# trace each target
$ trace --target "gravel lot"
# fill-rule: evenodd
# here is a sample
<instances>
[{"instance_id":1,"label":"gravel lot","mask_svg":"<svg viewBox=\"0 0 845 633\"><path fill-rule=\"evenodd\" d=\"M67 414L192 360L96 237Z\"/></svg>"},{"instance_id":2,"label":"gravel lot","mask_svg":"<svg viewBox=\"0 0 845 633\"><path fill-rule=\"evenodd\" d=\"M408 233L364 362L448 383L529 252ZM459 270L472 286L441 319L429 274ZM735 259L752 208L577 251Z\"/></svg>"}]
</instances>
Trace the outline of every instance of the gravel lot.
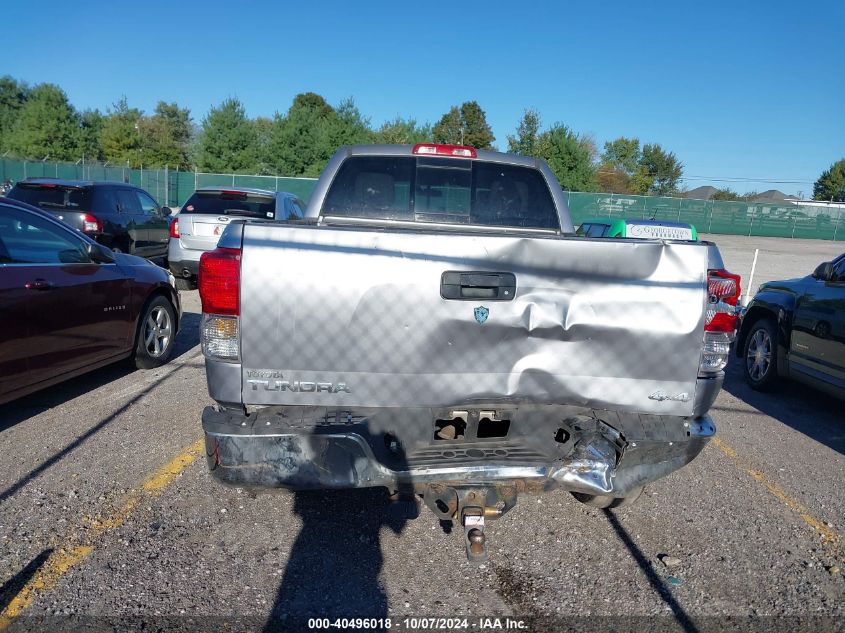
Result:
<instances>
[{"instance_id":1,"label":"gravel lot","mask_svg":"<svg viewBox=\"0 0 845 633\"><path fill-rule=\"evenodd\" d=\"M845 494L845 420L842 403L794 384L766 397L746 389L736 363L729 366L726 384L713 409L720 436L688 467L650 486L636 505L613 513L587 508L563 492L521 497L516 509L489 528L491 562L479 569L465 562L459 530L446 535L425 507L416 519L408 506L389 503L382 492L251 494L213 484L202 457L167 468L180 475L149 478L200 438L200 411L209 402L196 330L200 311L197 292L183 293L187 327L180 333L176 359L161 369L143 373L113 366L0 408L0 609L26 598L25 616L175 616L166 626L212 623L214 628L240 629L218 620L190 620L205 616L252 617L239 626L260 628L272 613L291 630L305 630L308 624L296 616L391 617L395 623L407 615L468 616L470 628L482 630L478 616L552 617L529 625L538 630L559 630L578 621L583 627L652 630L659 622L678 630L705 630L726 617L797 616L845 617ZM748 279L754 248L760 249L754 282L804 275L845 249L841 242L708 236L720 245L727 268ZM812 621L809 630L840 630L842 619ZM46 626L43 620L25 618L12 623L11 629ZM33 578L42 579L42 590L31 594L21 588ZM650 620L611 620L609 616L649 616ZM664 554L679 559L671 568L660 561ZM756 626L777 629L775 624L755 619ZM586 621L565 618L605 615ZM733 620L740 630L750 622ZM790 631L802 623L789 620Z\"/></svg>"}]
</instances>

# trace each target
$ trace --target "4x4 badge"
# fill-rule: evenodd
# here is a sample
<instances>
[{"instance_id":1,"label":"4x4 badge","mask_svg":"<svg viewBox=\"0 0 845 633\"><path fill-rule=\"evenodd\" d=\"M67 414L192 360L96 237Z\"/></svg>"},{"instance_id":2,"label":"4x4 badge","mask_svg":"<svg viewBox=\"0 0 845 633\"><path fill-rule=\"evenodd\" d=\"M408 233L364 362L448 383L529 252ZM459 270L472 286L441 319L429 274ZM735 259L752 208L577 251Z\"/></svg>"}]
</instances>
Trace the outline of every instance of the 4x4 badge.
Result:
<instances>
[{"instance_id":1,"label":"4x4 badge","mask_svg":"<svg viewBox=\"0 0 845 633\"><path fill-rule=\"evenodd\" d=\"M475 319L479 324L483 324L487 319L489 315L489 309L483 306L479 306L474 309L474 315Z\"/></svg>"}]
</instances>

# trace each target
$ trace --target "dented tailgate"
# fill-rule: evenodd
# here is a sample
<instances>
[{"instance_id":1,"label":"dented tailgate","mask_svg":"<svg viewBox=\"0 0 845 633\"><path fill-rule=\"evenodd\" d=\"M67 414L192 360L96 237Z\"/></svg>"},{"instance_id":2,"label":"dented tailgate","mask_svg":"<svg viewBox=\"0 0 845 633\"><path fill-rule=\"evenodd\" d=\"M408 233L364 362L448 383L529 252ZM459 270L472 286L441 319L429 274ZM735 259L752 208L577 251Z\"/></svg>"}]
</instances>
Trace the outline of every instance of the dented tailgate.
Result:
<instances>
[{"instance_id":1,"label":"dented tailgate","mask_svg":"<svg viewBox=\"0 0 845 633\"><path fill-rule=\"evenodd\" d=\"M241 362L243 403L250 405L315 405L349 407L449 407L505 403L566 404L670 415L691 415L701 350L706 299L707 248L704 244L493 235L247 224L244 230L241 280ZM515 287L509 298L487 287L512 280ZM468 276L460 273L489 273L494 281ZM465 292L453 287L466 282Z\"/></svg>"}]
</instances>

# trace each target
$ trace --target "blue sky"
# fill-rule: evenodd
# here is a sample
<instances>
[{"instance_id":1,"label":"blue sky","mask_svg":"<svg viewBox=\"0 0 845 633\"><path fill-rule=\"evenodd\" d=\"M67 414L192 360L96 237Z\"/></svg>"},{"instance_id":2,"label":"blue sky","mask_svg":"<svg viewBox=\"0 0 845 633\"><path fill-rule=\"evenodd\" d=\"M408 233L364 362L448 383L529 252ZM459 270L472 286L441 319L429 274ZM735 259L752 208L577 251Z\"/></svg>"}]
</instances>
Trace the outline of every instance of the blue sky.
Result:
<instances>
[{"instance_id":1,"label":"blue sky","mask_svg":"<svg viewBox=\"0 0 845 633\"><path fill-rule=\"evenodd\" d=\"M51 81L63 87L76 107L106 108L124 94L132 105L150 111L161 98L190 108L198 123L212 105L231 95L242 99L251 117L287 110L295 93L316 91L335 104L350 95L375 125L398 114L434 123L450 106L473 98L483 106L502 150L526 106L538 109L545 123L561 122L602 142L625 134L672 149L685 164L686 186L729 184L705 178L749 178L756 181L730 183L737 191L775 189L810 196L817 175L845 153L845 2L597 2L332 2L164 2L104 3L40 0L36 4L19 2L6 5L0 72L34 83ZM759 179L801 181L793 183L767 183Z\"/></svg>"}]
</instances>

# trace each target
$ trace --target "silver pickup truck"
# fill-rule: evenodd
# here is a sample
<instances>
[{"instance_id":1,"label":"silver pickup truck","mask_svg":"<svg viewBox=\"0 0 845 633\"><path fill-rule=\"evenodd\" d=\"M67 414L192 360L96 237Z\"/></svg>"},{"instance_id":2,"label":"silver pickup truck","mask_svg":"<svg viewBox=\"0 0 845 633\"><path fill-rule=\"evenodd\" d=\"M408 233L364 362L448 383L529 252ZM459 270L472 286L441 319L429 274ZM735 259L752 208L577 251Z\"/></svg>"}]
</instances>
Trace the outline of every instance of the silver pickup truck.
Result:
<instances>
[{"instance_id":1,"label":"silver pickup truck","mask_svg":"<svg viewBox=\"0 0 845 633\"><path fill-rule=\"evenodd\" d=\"M438 518L460 522L471 561L486 558L485 523L514 507L519 493L563 489L595 507L613 507L637 498L644 485L678 469L696 457L716 431L707 412L720 389L736 322L739 277L726 272L716 246L705 242L575 237L565 198L550 168L541 160L457 146L425 144L415 146L358 146L340 148L322 173L302 221L291 223L233 223L225 230L216 249L201 256L199 283L203 309L201 334L209 391L218 406L206 408L202 417L209 466L215 478L232 486L307 489L385 487L395 494L421 497Z\"/></svg>"}]
</instances>

